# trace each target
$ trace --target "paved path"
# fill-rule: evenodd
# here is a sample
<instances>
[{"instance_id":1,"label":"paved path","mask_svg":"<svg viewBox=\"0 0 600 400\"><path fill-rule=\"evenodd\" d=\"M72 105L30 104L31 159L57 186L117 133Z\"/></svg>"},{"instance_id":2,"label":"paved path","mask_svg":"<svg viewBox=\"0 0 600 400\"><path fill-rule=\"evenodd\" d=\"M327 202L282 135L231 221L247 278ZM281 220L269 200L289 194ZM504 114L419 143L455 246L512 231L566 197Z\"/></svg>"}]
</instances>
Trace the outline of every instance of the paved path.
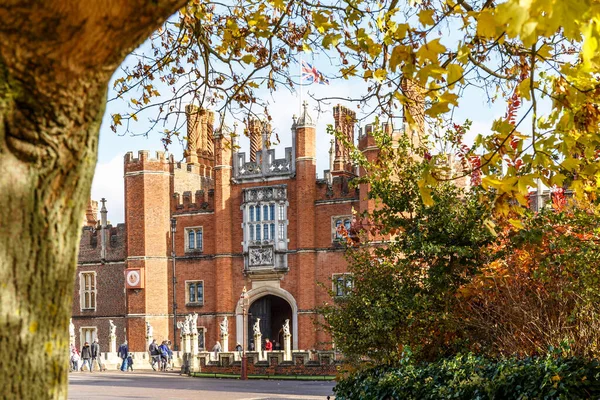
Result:
<instances>
[{"instance_id":1,"label":"paved path","mask_svg":"<svg viewBox=\"0 0 600 400\"><path fill-rule=\"evenodd\" d=\"M238 400L277 400L281 399L298 400L326 400L328 395L333 399L332 389L335 383L326 381L294 381L254 380L243 381L232 379L192 378L171 373L147 372L97 372L93 373L85 372L75 372L69 374L69 399L197 399Z\"/></svg>"}]
</instances>

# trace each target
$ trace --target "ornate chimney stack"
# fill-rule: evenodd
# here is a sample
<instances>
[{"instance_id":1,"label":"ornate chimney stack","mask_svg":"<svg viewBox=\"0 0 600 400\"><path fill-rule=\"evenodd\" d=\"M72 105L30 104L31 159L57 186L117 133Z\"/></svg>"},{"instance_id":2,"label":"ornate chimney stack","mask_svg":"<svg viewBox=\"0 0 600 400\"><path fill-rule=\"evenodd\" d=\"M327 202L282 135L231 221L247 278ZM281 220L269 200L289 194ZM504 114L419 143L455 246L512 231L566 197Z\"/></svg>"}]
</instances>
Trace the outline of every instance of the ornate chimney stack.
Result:
<instances>
[{"instance_id":1,"label":"ornate chimney stack","mask_svg":"<svg viewBox=\"0 0 600 400\"><path fill-rule=\"evenodd\" d=\"M261 132L262 124L258 119L252 118L249 116L246 123L247 128L247 132L250 139L250 162L257 162L256 157L257 152L262 149L262 136Z\"/></svg>"},{"instance_id":2,"label":"ornate chimney stack","mask_svg":"<svg viewBox=\"0 0 600 400\"><path fill-rule=\"evenodd\" d=\"M354 130L356 119L356 114L351 110L340 105L334 106L334 118L336 131L341 132L345 140L350 143L354 143ZM350 158L350 150L346 144L336 138L335 143L335 157L332 170L332 174L336 175L353 174L352 165Z\"/></svg>"},{"instance_id":3,"label":"ornate chimney stack","mask_svg":"<svg viewBox=\"0 0 600 400\"><path fill-rule=\"evenodd\" d=\"M106 244L107 240L106 239L107 217L107 210L105 205L106 203L106 199L102 197L101 201L102 205L100 213L101 213L101 259L102 261L106 260L106 248L107 248Z\"/></svg>"}]
</instances>

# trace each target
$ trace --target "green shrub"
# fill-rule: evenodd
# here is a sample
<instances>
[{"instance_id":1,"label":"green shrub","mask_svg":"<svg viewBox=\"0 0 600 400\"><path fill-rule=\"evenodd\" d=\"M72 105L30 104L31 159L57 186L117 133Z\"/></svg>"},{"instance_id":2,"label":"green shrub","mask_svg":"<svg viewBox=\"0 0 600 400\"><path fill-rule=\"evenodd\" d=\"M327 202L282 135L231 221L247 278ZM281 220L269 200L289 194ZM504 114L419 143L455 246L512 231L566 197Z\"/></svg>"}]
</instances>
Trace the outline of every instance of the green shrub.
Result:
<instances>
[{"instance_id":1,"label":"green shrub","mask_svg":"<svg viewBox=\"0 0 600 400\"><path fill-rule=\"evenodd\" d=\"M338 382L334 390L337 400L354 399L366 400L373 399L498 399L579 399L600 398L600 364L596 361L590 361L579 358L564 358L552 356L520 359L514 358L491 360L472 355L459 355L455 357L434 362L417 364L405 363L399 367L378 367L358 372Z\"/></svg>"}]
</instances>

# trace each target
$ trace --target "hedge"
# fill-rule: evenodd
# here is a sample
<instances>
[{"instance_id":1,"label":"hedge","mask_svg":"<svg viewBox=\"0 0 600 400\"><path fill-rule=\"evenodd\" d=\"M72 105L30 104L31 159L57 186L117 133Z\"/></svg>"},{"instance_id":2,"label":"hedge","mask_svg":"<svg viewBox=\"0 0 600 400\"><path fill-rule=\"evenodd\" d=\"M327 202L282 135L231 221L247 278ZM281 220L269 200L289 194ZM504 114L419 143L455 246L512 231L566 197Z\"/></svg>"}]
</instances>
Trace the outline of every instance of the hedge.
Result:
<instances>
[{"instance_id":1,"label":"hedge","mask_svg":"<svg viewBox=\"0 0 600 400\"><path fill-rule=\"evenodd\" d=\"M360 371L339 381L334 390L337 400L354 399L366 400L373 399L470 399L579 399L600 398L600 364L595 360L586 360L578 358L565 358L552 356L520 359L514 358L491 360L469 354L418 365L407 363L398 367L378 367Z\"/></svg>"}]
</instances>

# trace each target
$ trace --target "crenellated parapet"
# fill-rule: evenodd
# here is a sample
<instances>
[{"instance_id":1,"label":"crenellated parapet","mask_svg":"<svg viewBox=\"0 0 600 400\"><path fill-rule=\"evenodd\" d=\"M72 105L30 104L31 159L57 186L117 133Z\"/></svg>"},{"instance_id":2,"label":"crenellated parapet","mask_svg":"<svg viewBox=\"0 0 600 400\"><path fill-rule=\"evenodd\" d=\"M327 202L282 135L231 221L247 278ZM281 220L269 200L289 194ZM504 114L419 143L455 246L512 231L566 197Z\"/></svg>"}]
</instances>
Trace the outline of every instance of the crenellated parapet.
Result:
<instances>
[{"instance_id":1,"label":"crenellated parapet","mask_svg":"<svg viewBox=\"0 0 600 400\"><path fill-rule=\"evenodd\" d=\"M177 192L173 194L172 210L173 214L193 212L192 213L210 212L214 211L214 189L210 189L206 190L198 190L194 192L188 191L181 193Z\"/></svg>"},{"instance_id":2,"label":"crenellated parapet","mask_svg":"<svg viewBox=\"0 0 600 400\"><path fill-rule=\"evenodd\" d=\"M101 262L101 228L99 227L83 227L82 232L79 249L78 263L82 263ZM126 236L127 234L125 224L120 223L115 227L109 224L106 228L106 236L107 240L106 253L106 257L104 261L108 262L123 261L126 257Z\"/></svg>"},{"instance_id":3,"label":"crenellated parapet","mask_svg":"<svg viewBox=\"0 0 600 400\"><path fill-rule=\"evenodd\" d=\"M234 179L239 181L244 180L259 179L271 177L280 177L285 178L290 177L293 173L293 152L291 147L287 147L283 158L276 158L275 153L275 149L266 149L259 153L257 161L246 160L246 154L242 152L235 153L234 164Z\"/></svg>"},{"instance_id":4,"label":"crenellated parapet","mask_svg":"<svg viewBox=\"0 0 600 400\"><path fill-rule=\"evenodd\" d=\"M170 162L163 151L156 151L154 157L151 157L149 151L141 150L138 153L138 157L134 158L133 152L127 152L124 157L124 167L125 175L145 171L152 171L156 172L159 171L169 173L170 168L169 166Z\"/></svg>"},{"instance_id":5,"label":"crenellated parapet","mask_svg":"<svg viewBox=\"0 0 600 400\"><path fill-rule=\"evenodd\" d=\"M344 175L336 176L332 176L328 170L326 170L324 179L320 179L316 181L317 188L316 195L316 201L324 201L343 200L341 201L355 200L359 200L359 189L352 186L353 177Z\"/></svg>"}]
</instances>

